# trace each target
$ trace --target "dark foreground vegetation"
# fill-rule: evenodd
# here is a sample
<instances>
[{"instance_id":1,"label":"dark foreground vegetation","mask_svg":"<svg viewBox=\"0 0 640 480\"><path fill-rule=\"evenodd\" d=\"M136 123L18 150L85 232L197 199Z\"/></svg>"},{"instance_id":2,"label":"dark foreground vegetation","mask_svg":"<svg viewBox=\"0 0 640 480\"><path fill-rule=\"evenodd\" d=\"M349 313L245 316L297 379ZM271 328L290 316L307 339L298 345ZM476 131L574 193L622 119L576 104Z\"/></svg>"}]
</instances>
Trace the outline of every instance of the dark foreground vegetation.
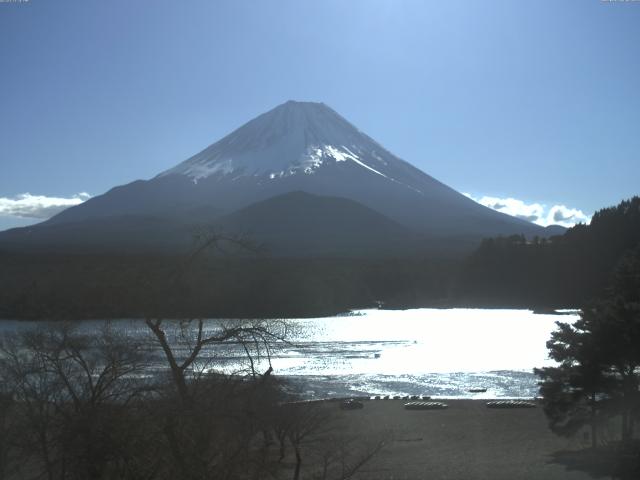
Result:
<instances>
[{"instance_id":1,"label":"dark foreground vegetation","mask_svg":"<svg viewBox=\"0 0 640 480\"><path fill-rule=\"evenodd\" d=\"M640 479L640 439L637 431L640 418L640 245L623 256L614 274L612 283L600 297L588 303L581 311L580 319L573 324L558 322L558 327L547 344L551 358L559 365L535 370L541 381L541 394L551 430L560 435L571 436L588 425L592 451L591 462L604 474L621 478Z\"/></svg>"},{"instance_id":2,"label":"dark foreground vegetation","mask_svg":"<svg viewBox=\"0 0 640 480\"><path fill-rule=\"evenodd\" d=\"M635 197L616 206L596 212L590 225L579 225L551 239L516 236L485 240L469 258L414 256L400 250L395 258L270 257L266 252L246 251L241 255L213 254L199 257L176 284L175 273L185 262L185 256L122 254L60 254L0 252L0 318L28 319L139 318L152 310L166 317L180 318L192 316L246 318L319 316L384 304L385 308L442 307L467 306L475 307L558 308L577 308L600 294L611 281L614 270L627 251L640 244L640 198Z\"/></svg>"},{"instance_id":3,"label":"dark foreground vegetation","mask_svg":"<svg viewBox=\"0 0 640 480\"><path fill-rule=\"evenodd\" d=\"M564 235L543 239L527 239L517 236L484 240L480 246L465 263L456 282L455 296L459 301L480 306L581 307L589 300L602 294L607 285L611 283L616 266L621 262L626 253L640 244L640 197L635 197L614 207L603 209L595 213L589 225L578 225L568 230Z\"/></svg>"},{"instance_id":4,"label":"dark foreground vegetation","mask_svg":"<svg viewBox=\"0 0 640 480\"><path fill-rule=\"evenodd\" d=\"M232 318L298 317L331 315L354 308L374 307L380 300L390 307L417 306L444 301L448 296L453 272L449 261L421 259L290 259L262 257L244 258L213 256L200 258L176 284L175 273L185 261L184 257L91 255L33 255L0 253L0 318L29 319L141 318L151 310L170 318L194 316Z\"/></svg>"},{"instance_id":5,"label":"dark foreground vegetation","mask_svg":"<svg viewBox=\"0 0 640 480\"><path fill-rule=\"evenodd\" d=\"M106 326L100 335L86 335L65 324L4 337L0 349L0 479L281 479L348 479L383 446L383 438L356 439L334 423L337 409L314 403L289 403L281 383L271 375L271 369L259 374L255 369L256 361L268 358L268 352L284 339L287 325L271 322L237 322L224 325L214 332L204 332L202 322L185 322L178 334L188 347L178 350L171 341L170 329L165 322L147 318L148 341L133 340ZM201 356L206 348L226 346L243 350L246 369L229 376L215 370L217 364ZM160 359L162 368L150 368L153 358Z\"/></svg>"}]
</instances>

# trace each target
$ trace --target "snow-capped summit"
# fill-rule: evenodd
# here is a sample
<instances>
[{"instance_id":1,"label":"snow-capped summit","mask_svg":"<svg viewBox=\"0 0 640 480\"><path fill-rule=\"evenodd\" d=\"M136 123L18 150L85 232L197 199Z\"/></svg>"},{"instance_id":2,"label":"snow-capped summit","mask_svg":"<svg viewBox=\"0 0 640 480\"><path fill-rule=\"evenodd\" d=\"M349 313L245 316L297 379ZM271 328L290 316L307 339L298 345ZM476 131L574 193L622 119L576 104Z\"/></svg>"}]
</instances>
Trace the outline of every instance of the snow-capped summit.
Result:
<instances>
[{"instance_id":1,"label":"snow-capped summit","mask_svg":"<svg viewBox=\"0 0 640 480\"><path fill-rule=\"evenodd\" d=\"M346 199L378 213L407 230L441 243L453 244L458 241L469 245L483 237L518 233L545 236L544 230L536 225L489 209L478 204L391 153L326 105L319 103L289 101L255 118L194 156L148 180L140 180L115 188L82 204L62 212L45 223L48 227L81 222L122 224L121 219L128 225L143 225L142 218L187 224L216 222L252 205L283 195L286 202L299 202L303 196L287 195L292 192L301 192L315 196ZM254 211L281 206L283 202L267 202L265 207ZM287 235L287 221L285 217L278 230ZM324 214L328 218L335 218L328 209ZM315 216L322 209L308 209ZM288 214L275 212L272 218ZM366 234L376 235L373 228ZM318 199L318 205L329 205ZM281 212L294 211L283 207Z\"/></svg>"},{"instance_id":2,"label":"snow-capped summit","mask_svg":"<svg viewBox=\"0 0 640 480\"><path fill-rule=\"evenodd\" d=\"M322 103L289 101L259 116L199 153L159 175L182 174L196 181L213 175L258 176L273 179L299 174L311 175L324 165L339 162L352 162L374 174L386 176L383 172L389 161L397 161L382 147L326 105Z\"/></svg>"}]
</instances>

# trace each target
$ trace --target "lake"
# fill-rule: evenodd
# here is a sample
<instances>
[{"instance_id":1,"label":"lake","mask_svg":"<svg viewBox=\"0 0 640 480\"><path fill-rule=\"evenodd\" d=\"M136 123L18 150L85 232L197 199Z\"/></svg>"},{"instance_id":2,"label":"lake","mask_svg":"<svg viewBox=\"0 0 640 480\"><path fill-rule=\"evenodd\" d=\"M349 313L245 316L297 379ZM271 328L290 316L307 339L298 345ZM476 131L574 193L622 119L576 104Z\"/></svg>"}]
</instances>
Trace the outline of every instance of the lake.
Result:
<instances>
[{"instance_id":1,"label":"lake","mask_svg":"<svg viewBox=\"0 0 640 480\"><path fill-rule=\"evenodd\" d=\"M485 309L412 309L408 310L369 310L355 311L348 315L324 318L290 320L297 327L290 344L274 351L272 362L274 374L288 377L296 392L307 398L355 395L423 395L451 398L527 398L537 395L537 380L532 372L532 368L550 365L545 344L558 321L572 322L578 318L576 312L567 312L563 315L537 314L527 310ZM241 352L231 349L223 351L210 349L203 354L206 359L215 359L216 367L229 372L240 369L243 362ZM110 322L130 335L149 336L143 321L137 320L117 320ZM39 322L1 321L0 332L35 327ZM98 330L104 322L92 320L81 322L79 328L86 331ZM487 388L485 393L469 393L470 388ZM217 320L207 320L207 328L216 328ZM263 361L258 366L261 372L269 366ZM180 344L179 337L173 335L173 341Z\"/></svg>"}]
</instances>

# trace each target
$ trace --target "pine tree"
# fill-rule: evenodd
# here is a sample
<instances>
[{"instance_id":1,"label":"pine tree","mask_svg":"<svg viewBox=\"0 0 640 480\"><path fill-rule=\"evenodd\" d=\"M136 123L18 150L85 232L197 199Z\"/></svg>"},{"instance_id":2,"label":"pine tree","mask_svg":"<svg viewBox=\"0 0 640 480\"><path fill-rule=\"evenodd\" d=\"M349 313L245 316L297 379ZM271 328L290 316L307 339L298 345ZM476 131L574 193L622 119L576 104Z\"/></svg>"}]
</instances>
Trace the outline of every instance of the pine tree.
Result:
<instances>
[{"instance_id":1,"label":"pine tree","mask_svg":"<svg viewBox=\"0 0 640 480\"><path fill-rule=\"evenodd\" d=\"M635 419L640 402L640 245L624 256L616 270L612 284L603 297L581 311L581 318L573 324L558 322L558 328L547 343L550 358L558 362L558 366L534 370L541 379L540 385L546 414L553 432L564 435L571 435L587 423L591 425L593 447L597 445L597 423L612 415L619 415L621 419L621 439L625 443L632 439Z\"/></svg>"}]
</instances>

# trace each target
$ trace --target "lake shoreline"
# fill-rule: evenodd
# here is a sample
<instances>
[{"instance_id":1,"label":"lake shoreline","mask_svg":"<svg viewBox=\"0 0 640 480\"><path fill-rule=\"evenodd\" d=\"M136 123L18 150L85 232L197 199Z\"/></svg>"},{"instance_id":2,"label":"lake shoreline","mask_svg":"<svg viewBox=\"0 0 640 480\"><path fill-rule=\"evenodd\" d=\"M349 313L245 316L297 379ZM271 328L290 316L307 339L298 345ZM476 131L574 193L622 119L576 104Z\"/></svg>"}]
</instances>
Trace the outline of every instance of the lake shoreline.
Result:
<instances>
[{"instance_id":1,"label":"lake shoreline","mask_svg":"<svg viewBox=\"0 0 640 480\"><path fill-rule=\"evenodd\" d=\"M270 346L270 361L262 357L253 366L259 374L272 367L274 375L290 381L292 393L301 398L316 398L361 395L426 395L436 398L533 398L539 389L532 369L550 365L545 345L556 326L558 315L537 315L529 310L449 309L372 310L355 311L345 316L290 320L287 341ZM200 361L209 370L230 374L252 368L243 350L234 343L217 353L214 344L200 352ZM150 370L166 368L162 354L154 350L153 337L144 322L137 320L112 320L110 326L125 336L149 345L149 366ZM186 357L189 351L187 336L195 334L196 322L190 324L166 320L164 325L178 355ZM43 322L0 321L0 332L9 333L56 325ZM102 331L105 321L87 320L69 325L79 333L91 336ZM221 328L221 320L210 319L203 322L205 334ZM479 395L468 391L485 387L486 393ZM564 316L563 320L571 321L573 316ZM183 328L191 331L185 338Z\"/></svg>"},{"instance_id":2,"label":"lake shoreline","mask_svg":"<svg viewBox=\"0 0 640 480\"><path fill-rule=\"evenodd\" d=\"M569 315L579 311L579 307L571 306L542 307L530 305L490 305L459 303L444 304L436 303L437 304L413 305L386 305L382 308L378 308L374 305L370 305L343 310L332 310L324 312L312 312L294 315L286 314L279 316L275 315L266 317L239 317L216 315L203 315L164 317L155 315L150 317L133 315L129 316L111 317L93 316L89 315L81 317L34 316L26 317L15 316L11 317L0 317L0 322L53 322L114 321L137 321L144 322L146 318L163 318L167 320L200 319L250 320L260 320L279 319L283 320L312 319L323 319L335 317L347 317L360 316L360 312L378 310L392 312L399 312L418 309L447 310L461 309L466 310L519 310L530 311L536 315L551 315L562 316Z\"/></svg>"}]
</instances>

